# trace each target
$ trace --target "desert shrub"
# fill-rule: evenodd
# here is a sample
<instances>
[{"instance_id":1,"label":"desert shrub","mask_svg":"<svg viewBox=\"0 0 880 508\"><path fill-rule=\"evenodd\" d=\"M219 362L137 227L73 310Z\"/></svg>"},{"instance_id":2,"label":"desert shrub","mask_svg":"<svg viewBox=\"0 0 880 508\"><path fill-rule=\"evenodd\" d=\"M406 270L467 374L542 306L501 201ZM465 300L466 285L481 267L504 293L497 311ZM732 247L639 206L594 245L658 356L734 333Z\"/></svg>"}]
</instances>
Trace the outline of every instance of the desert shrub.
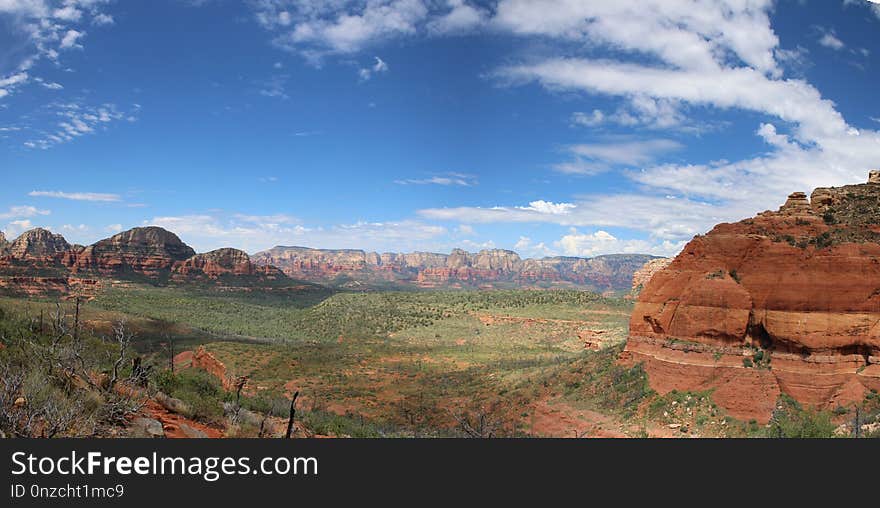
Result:
<instances>
[{"instance_id":1,"label":"desert shrub","mask_svg":"<svg viewBox=\"0 0 880 508\"><path fill-rule=\"evenodd\" d=\"M795 400L787 396L782 396L778 408L774 411L769 425L757 432L765 437L782 438L828 438L833 437L836 426L832 421L831 414L825 411L817 411L804 408Z\"/></svg>"},{"instance_id":2,"label":"desert shrub","mask_svg":"<svg viewBox=\"0 0 880 508\"><path fill-rule=\"evenodd\" d=\"M0 341L5 345L0 351L0 431L6 435L22 437L68 437L100 435L108 427L123 424L127 416L139 409L139 403L128 392L114 390L112 384L105 386L93 381L96 373L115 372L121 376L110 378L112 382L126 383L127 373L125 369L114 368L118 361L125 365L127 357L118 355L127 351L127 342L122 349L118 344L89 335L84 330L74 334L74 325L66 308L59 304L43 326L36 320L5 310L0 315Z\"/></svg>"},{"instance_id":3,"label":"desert shrub","mask_svg":"<svg viewBox=\"0 0 880 508\"><path fill-rule=\"evenodd\" d=\"M199 369L184 369L172 374L170 371L163 371L155 376L154 381L157 388L168 395L184 402L187 408L184 415L192 419L210 422L216 422L221 420L223 416L223 409L222 405L225 395L219 381L213 376Z\"/></svg>"}]
</instances>

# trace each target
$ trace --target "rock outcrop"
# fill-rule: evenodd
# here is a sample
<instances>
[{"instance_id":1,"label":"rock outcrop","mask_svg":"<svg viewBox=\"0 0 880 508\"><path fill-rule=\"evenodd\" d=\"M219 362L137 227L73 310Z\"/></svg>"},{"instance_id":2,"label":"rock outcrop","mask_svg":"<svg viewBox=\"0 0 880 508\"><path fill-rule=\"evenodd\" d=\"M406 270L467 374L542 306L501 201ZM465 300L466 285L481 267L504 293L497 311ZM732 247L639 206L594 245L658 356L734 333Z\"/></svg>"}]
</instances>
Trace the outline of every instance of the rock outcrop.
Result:
<instances>
[{"instance_id":1,"label":"rock outcrop","mask_svg":"<svg viewBox=\"0 0 880 508\"><path fill-rule=\"evenodd\" d=\"M704 236L696 236L668 266L655 274L644 286L632 314L629 339L621 360L630 363L643 363L652 387L662 394L673 390L712 391L715 402L736 417L767 422L781 393L787 394L804 404L825 409L863 400L867 390L880 390L880 183L816 189L808 200L804 193L794 193L777 212L764 212L755 217L732 224L720 224Z\"/></svg>"},{"instance_id":2,"label":"rock outcrop","mask_svg":"<svg viewBox=\"0 0 880 508\"><path fill-rule=\"evenodd\" d=\"M59 234L54 234L49 231L42 228L35 228L20 235L8 248L8 253L13 257L19 259L43 259L50 258L67 251L71 248L70 244Z\"/></svg>"},{"instance_id":3,"label":"rock outcrop","mask_svg":"<svg viewBox=\"0 0 880 508\"><path fill-rule=\"evenodd\" d=\"M254 263L278 266L289 277L323 283L335 284L341 281L349 286L354 281L360 284L396 282L424 287L468 286L479 287L546 285L571 285L601 289L629 289L634 272L653 257L644 255L611 255L592 258L554 257L539 259L522 259L513 250L489 249L474 253L454 248L450 254L420 252L410 253L373 253L360 250L325 250L300 247L276 247L253 255Z\"/></svg>"},{"instance_id":4,"label":"rock outcrop","mask_svg":"<svg viewBox=\"0 0 880 508\"><path fill-rule=\"evenodd\" d=\"M39 228L26 232L13 242L5 255L0 255L0 289L7 293L31 295L69 293L83 289L91 291L102 286L97 279L106 278L132 280L161 284L172 282L176 283L209 282L242 287L264 285L283 286L285 281L292 282L280 270L268 265L255 265L245 252L235 249L221 249L198 255L173 233L158 227L143 227L123 232L86 247L68 244L62 236Z\"/></svg>"},{"instance_id":5,"label":"rock outcrop","mask_svg":"<svg viewBox=\"0 0 880 508\"><path fill-rule=\"evenodd\" d=\"M186 282L198 280L209 280L214 281L222 279L228 281L233 281L237 279L241 281L253 281L254 279L275 280L285 279L286 277L281 271L271 265L259 266L252 263L249 256L241 250L229 248L224 248L196 255L184 261L176 263L172 269L172 279L181 282Z\"/></svg>"},{"instance_id":6,"label":"rock outcrop","mask_svg":"<svg viewBox=\"0 0 880 508\"><path fill-rule=\"evenodd\" d=\"M1 230L0 232L0 256L4 256L7 255L8 251L9 244L5 236Z\"/></svg>"},{"instance_id":7,"label":"rock outcrop","mask_svg":"<svg viewBox=\"0 0 880 508\"><path fill-rule=\"evenodd\" d=\"M664 269L672 262L672 258L657 258L649 261L640 268L634 272L632 280L632 287L630 295L626 298L630 299L637 296L656 273Z\"/></svg>"},{"instance_id":8,"label":"rock outcrop","mask_svg":"<svg viewBox=\"0 0 880 508\"><path fill-rule=\"evenodd\" d=\"M149 279L164 279L169 275L174 264L188 259L196 254L194 250L182 242L177 235L159 227L143 227L125 231L91 245L78 252L72 250L65 262L74 272L87 271L110 276L141 275Z\"/></svg>"}]
</instances>

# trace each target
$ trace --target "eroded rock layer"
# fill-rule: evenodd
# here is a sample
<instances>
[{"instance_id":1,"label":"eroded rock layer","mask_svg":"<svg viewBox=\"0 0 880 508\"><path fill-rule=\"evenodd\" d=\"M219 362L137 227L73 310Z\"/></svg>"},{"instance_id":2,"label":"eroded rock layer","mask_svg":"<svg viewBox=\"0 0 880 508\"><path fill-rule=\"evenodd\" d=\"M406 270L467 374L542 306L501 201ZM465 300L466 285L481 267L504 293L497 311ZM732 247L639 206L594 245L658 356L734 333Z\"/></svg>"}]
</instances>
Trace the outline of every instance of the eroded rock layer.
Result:
<instances>
[{"instance_id":1,"label":"eroded rock layer","mask_svg":"<svg viewBox=\"0 0 880 508\"><path fill-rule=\"evenodd\" d=\"M237 287L265 286L270 283L273 287L300 287L301 283L289 280L280 270L268 265L254 265L243 251L229 248L198 254L173 233L158 227L144 227L125 231L86 247L68 244L62 236L39 228L24 233L8 246L0 240L0 290L7 293L34 295L71 293L85 287L92 288L99 287L97 279L116 279L141 281L155 284L205 282Z\"/></svg>"},{"instance_id":2,"label":"eroded rock layer","mask_svg":"<svg viewBox=\"0 0 880 508\"><path fill-rule=\"evenodd\" d=\"M489 249L474 253L455 248L448 254L422 252L406 253L378 253L359 250L326 250L301 247L277 247L253 255L254 263L275 265L291 277L317 282L334 284L341 281L349 285L382 282L410 283L425 288L454 286L491 287L539 285L543 286L568 285L581 286L604 290L629 289L633 273L653 256L630 254L599 256L592 258L562 257L550 257L539 259L522 259L516 252L499 249Z\"/></svg>"},{"instance_id":3,"label":"eroded rock layer","mask_svg":"<svg viewBox=\"0 0 880 508\"><path fill-rule=\"evenodd\" d=\"M807 405L826 408L862 400L869 389L880 390L880 221L880 184L868 184L816 189L809 200L804 193L793 193L781 208L734 224L720 224L706 235L694 238L668 267L656 273L643 287L631 317L630 334L622 359L631 363L643 362L652 387L662 394L672 390L713 391L715 402L736 417L767 422L781 392Z\"/></svg>"},{"instance_id":4,"label":"eroded rock layer","mask_svg":"<svg viewBox=\"0 0 880 508\"><path fill-rule=\"evenodd\" d=\"M184 261L176 263L172 269L172 279L178 281L233 279L248 280L257 278L258 279L276 280L287 278L282 272L273 266L258 266L252 263L249 256L243 251L230 248L222 248L202 254L198 254Z\"/></svg>"}]
</instances>

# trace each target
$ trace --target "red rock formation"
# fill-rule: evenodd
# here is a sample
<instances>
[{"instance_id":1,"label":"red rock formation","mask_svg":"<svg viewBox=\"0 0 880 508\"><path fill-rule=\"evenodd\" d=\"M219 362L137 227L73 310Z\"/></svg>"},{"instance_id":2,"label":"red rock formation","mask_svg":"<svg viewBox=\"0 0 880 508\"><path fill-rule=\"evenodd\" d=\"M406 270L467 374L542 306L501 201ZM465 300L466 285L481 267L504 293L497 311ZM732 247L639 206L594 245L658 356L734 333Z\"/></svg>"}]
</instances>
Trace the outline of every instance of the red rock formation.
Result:
<instances>
[{"instance_id":1,"label":"red rock formation","mask_svg":"<svg viewBox=\"0 0 880 508\"><path fill-rule=\"evenodd\" d=\"M190 368L201 369L217 378L221 383L224 389L229 390L235 389L235 381L228 375L226 366L211 353L206 350L200 345L192 355L190 362Z\"/></svg>"},{"instance_id":2,"label":"red rock formation","mask_svg":"<svg viewBox=\"0 0 880 508\"><path fill-rule=\"evenodd\" d=\"M85 248L81 252L69 251L64 261L74 272L86 271L113 276L137 274L153 279L160 279L168 276L174 264L179 261L183 261L195 255L195 251L180 240L175 234L158 227L133 228Z\"/></svg>"},{"instance_id":3,"label":"red rock formation","mask_svg":"<svg viewBox=\"0 0 880 508\"><path fill-rule=\"evenodd\" d=\"M868 389L880 389L880 184L866 184L815 190L809 201L803 193L794 193L778 212L763 212L756 217L733 224L720 224L706 235L694 238L668 267L656 273L643 288L631 318L629 339L622 360L630 363L643 362L652 387L662 394L674 389L696 391L714 389L713 400L735 417L768 421L780 392L808 405L826 408L861 400Z\"/></svg>"},{"instance_id":4,"label":"red rock formation","mask_svg":"<svg viewBox=\"0 0 880 508\"><path fill-rule=\"evenodd\" d=\"M202 254L198 254L184 261L176 263L173 268L172 280L183 282L188 282L196 280L217 280L221 278L232 281L238 279L242 282L253 282L283 279L287 277L279 270L271 265L259 266L253 264L245 252L230 248L223 248Z\"/></svg>"},{"instance_id":5,"label":"red rock formation","mask_svg":"<svg viewBox=\"0 0 880 508\"><path fill-rule=\"evenodd\" d=\"M513 251L494 249L471 253L455 248L449 255L420 252L403 254L397 253L384 253L380 255L357 250L323 250L300 247L277 247L253 256L254 263L278 266L290 277L324 283L335 283L340 278L347 283L352 280L362 283L387 282L411 283L423 287L461 286L466 285L475 287L490 286L500 283L527 285L538 283L579 285L601 289L629 289L633 272L644 264L651 257L642 255L613 255L591 258L559 257L523 260Z\"/></svg>"},{"instance_id":6,"label":"red rock formation","mask_svg":"<svg viewBox=\"0 0 880 508\"><path fill-rule=\"evenodd\" d=\"M0 290L17 295L35 296L52 295L64 295L73 294L83 296L93 296L100 290L101 282L93 279L86 279L71 277L43 277L21 276L12 276L10 277L0 277Z\"/></svg>"},{"instance_id":7,"label":"red rock formation","mask_svg":"<svg viewBox=\"0 0 880 508\"><path fill-rule=\"evenodd\" d=\"M672 262L672 258L658 258L647 262L633 274L632 283L632 288L631 293L627 297L628 300L638 295L646 284L651 280L656 273L664 269Z\"/></svg>"},{"instance_id":8,"label":"red rock formation","mask_svg":"<svg viewBox=\"0 0 880 508\"><path fill-rule=\"evenodd\" d=\"M13 257L19 259L36 259L51 258L72 248L65 239L59 234L54 234L47 230L39 228L28 231L19 236L8 248L9 254Z\"/></svg>"}]
</instances>

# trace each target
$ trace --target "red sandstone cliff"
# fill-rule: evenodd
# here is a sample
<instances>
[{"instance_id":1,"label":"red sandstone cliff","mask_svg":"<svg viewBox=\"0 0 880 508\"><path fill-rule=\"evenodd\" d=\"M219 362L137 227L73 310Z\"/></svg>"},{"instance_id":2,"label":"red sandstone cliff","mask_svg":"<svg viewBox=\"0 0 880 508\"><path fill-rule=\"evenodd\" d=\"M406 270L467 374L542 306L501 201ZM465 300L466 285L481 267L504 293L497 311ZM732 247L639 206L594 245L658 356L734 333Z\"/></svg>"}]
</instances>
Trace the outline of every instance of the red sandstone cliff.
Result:
<instances>
[{"instance_id":1,"label":"red sandstone cliff","mask_svg":"<svg viewBox=\"0 0 880 508\"><path fill-rule=\"evenodd\" d=\"M71 246L60 234L54 234L47 230L40 228L36 228L20 235L8 248L9 255L19 259L34 259L49 258L66 251L70 250Z\"/></svg>"},{"instance_id":2,"label":"red sandstone cliff","mask_svg":"<svg viewBox=\"0 0 880 508\"><path fill-rule=\"evenodd\" d=\"M473 254L457 248L449 254L419 252L413 253L372 253L359 250L325 250L300 247L277 247L253 255L254 263L278 266L290 277L322 283L334 284L341 280L347 284L387 282L409 283L422 287L440 287L448 285L464 285L479 287L501 284L514 285L574 285L599 289L629 289L634 272L652 257L644 255L611 255L592 258L554 257L539 259L521 259L516 252L499 249L488 249Z\"/></svg>"},{"instance_id":3,"label":"red sandstone cliff","mask_svg":"<svg viewBox=\"0 0 880 508\"><path fill-rule=\"evenodd\" d=\"M142 280L158 283L214 282L242 286L248 286L289 280L280 270L268 265L254 265L246 253L235 249L221 249L198 255L174 234L159 227L144 227L125 231L87 247L71 246L61 236L39 228L24 233L5 249L0 244L0 289L19 294L67 293L79 287L98 287L97 278L112 278Z\"/></svg>"},{"instance_id":4,"label":"red sandstone cliff","mask_svg":"<svg viewBox=\"0 0 880 508\"><path fill-rule=\"evenodd\" d=\"M252 263L249 256L245 252L230 248L222 248L202 254L198 254L184 261L176 263L172 269L172 279L179 282L187 282L197 280L239 279L244 280L278 280L287 278L281 271L271 265L259 266Z\"/></svg>"},{"instance_id":5,"label":"red sandstone cliff","mask_svg":"<svg viewBox=\"0 0 880 508\"><path fill-rule=\"evenodd\" d=\"M639 294L644 287L653 277L656 273L666 268L672 262L672 258L658 258L647 262L640 268L634 272L632 280L632 286L631 293L625 298L631 299Z\"/></svg>"},{"instance_id":6,"label":"red sandstone cliff","mask_svg":"<svg viewBox=\"0 0 880 508\"><path fill-rule=\"evenodd\" d=\"M880 390L880 184L870 184L815 189L809 201L804 193L794 193L780 209L732 224L720 224L706 235L694 238L668 267L656 273L643 288L631 317L630 334L622 359L627 362L643 362L652 387L662 394L674 389L696 391L713 389L715 402L736 417L767 422L781 392L809 405L827 408L862 400L868 389Z\"/></svg>"},{"instance_id":7,"label":"red sandstone cliff","mask_svg":"<svg viewBox=\"0 0 880 508\"><path fill-rule=\"evenodd\" d=\"M152 279L166 278L175 262L186 260L195 255L195 251L180 240L175 234L158 227L133 228L87 247L80 252L70 251L64 262L74 272L94 272L103 275L114 275L137 274Z\"/></svg>"}]
</instances>

